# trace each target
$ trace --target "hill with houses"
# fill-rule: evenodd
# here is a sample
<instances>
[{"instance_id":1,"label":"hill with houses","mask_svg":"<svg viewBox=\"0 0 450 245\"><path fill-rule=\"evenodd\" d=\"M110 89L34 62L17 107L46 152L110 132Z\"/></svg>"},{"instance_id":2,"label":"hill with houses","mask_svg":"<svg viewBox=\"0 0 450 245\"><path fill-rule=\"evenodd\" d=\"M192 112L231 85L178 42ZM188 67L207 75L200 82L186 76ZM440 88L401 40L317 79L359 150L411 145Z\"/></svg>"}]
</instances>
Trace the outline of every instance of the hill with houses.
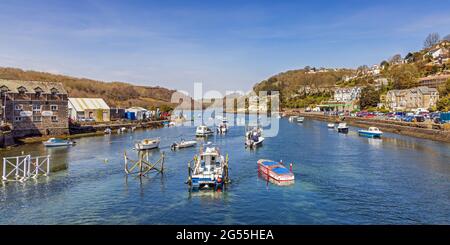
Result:
<instances>
[{"instance_id":1,"label":"hill with houses","mask_svg":"<svg viewBox=\"0 0 450 245\"><path fill-rule=\"evenodd\" d=\"M307 67L278 74L256 84L253 88L254 92L274 90L280 91L281 103L282 108L298 108L315 107L319 105L341 103L345 105L353 104L345 109L366 109L401 110L405 110L415 107L424 106L428 109L435 110L450 110L450 39L447 35L443 40L425 41L423 50L410 52L404 56L398 54L371 66L363 65L355 69L345 69L315 68ZM422 98L428 98L426 103L412 105L409 101L415 99L410 96L418 96Z\"/></svg>"}]
</instances>

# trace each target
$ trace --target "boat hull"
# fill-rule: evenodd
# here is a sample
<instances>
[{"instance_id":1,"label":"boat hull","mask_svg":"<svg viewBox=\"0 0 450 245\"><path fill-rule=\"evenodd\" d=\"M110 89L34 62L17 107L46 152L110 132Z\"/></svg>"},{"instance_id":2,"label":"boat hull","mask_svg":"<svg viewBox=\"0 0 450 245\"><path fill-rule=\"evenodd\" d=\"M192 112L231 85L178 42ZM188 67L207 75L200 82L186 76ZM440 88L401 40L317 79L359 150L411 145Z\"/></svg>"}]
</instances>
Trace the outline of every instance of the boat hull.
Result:
<instances>
[{"instance_id":1,"label":"boat hull","mask_svg":"<svg viewBox=\"0 0 450 245\"><path fill-rule=\"evenodd\" d=\"M150 143L145 143L141 142L135 143L135 149L138 150L148 150L155 149L159 147L160 141L158 140Z\"/></svg>"},{"instance_id":2,"label":"boat hull","mask_svg":"<svg viewBox=\"0 0 450 245\"><path fill-rule=\"evenodd\" d=\"M382 137L382 133L378 133L366 131L360 130L358 132L359 136L370 138L380 138Z\"/></svg>"},{"instance_id":3,"label":"boat hull","mask_svg":"<svg viewBox=\"0 0 450 245\"><path fill-rule=\"evenodd\" d=\"M177 143L173 146L176 148L180 148L178 149L192 147L196 145L198 143L195 141L190 141L188 142Z\"/></svg>"},{"instance_id":4,"label":"boat hull","mask_svg":"<svg viewBox=\"0 0 450 245\"><path fill-rule=\"evenodd\" d=\"M280 163L269 160L259 160L258 163L258 171L264 178L272 183L279 185L290 185L294 183L295 181L295 177L293 173L286 169L286 167Z\"/></svg>"},{"instance_id":5,"label":"boat hull","mask_svg":"<svg viewBox=\"0 0 450 245\"><path fill-rule=\"evenodd\" d=\"M341 133L347 134L349 132L349 128L338 128L338 132Z\"/></svg>"},{"instance_id":6,"label":"boat hull","mask_svg":"<svg viewBox=\"0 0 450 245\"><path fill-rule=\"evenodd\" d=\"M49 147L55 147L70 146L74 144L72 142L62 143L50 143L44 142L44 144L43 142L44 146Z\"/></svg>"}]
</instances>

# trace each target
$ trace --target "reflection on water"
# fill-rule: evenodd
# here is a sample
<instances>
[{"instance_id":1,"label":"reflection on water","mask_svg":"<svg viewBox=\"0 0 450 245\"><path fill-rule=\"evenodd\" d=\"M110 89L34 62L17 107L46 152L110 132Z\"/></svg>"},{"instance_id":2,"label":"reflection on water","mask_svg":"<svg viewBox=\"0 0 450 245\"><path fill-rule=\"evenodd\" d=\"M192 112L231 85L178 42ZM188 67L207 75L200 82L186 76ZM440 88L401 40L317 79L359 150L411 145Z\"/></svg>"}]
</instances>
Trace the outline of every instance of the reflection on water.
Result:
<instances>
[{"instance_id":1,"label":"reflection on water","mask_svg":"<svg viewBox=\"0 0 450 245\"><path fill-rule=\"evenodd\" d=\"M447 144L386 133L382 139L371 139L357 136L356 128L351 127L349 134L341 134L327 128L327 123L307 120L302 124L290 123L285 119L281 119L279 135L265 139L263 146L253 151L245 150L244 139L245 127L233 126L227 135L195 138L195 126L157 129L79 139L74 147L46 148L39 144L26 145L0 152L1 156L13 156L22 154L41 155L50 154L54 166L68 166L66 170L54 172L48 177L21 183L9 183L0 187L0 223L5 224L327 224L402 224L420 223L450 224L450 196L447 192L450 188L450 145ZM187 176L187 164L199 150L202 143L209 141L220 147L222 152L229 154L231 183L223 192L203 191L191 192L185 183ZM124 174L124 150L132 158L138 158L132 148L135 140L161 136L161 149L153 151L150 160L155 161L165 152L164 174L151 173L142 178ZM295 184L286 187L274 185L258 177L257 160L263 158L294 163ZM169 146L182 137L187 140L196 139L199 144L195 147L170 152Z\"/></svg>"}]
</instances>

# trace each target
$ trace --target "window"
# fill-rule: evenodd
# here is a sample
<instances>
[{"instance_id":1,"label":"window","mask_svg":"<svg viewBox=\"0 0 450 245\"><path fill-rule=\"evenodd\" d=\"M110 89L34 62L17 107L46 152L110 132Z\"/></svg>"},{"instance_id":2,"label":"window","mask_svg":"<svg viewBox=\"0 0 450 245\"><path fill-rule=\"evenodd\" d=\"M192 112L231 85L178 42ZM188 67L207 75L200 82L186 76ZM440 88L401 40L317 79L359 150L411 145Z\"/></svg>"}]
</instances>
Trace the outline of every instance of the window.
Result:
<instances>
[{"instance_id":1,"label":"window","mask_svg":"<svg viewBox=\"0 0 450 245\"><path fill-rule=\"evenodd\" d=\"M22 117L18 116L16 116L14 120L18 122L21 121L22 121Z\"/></svg>"},{"instance_id":2,"label":"window","mask_svg":"<svg viewBox=\"0 0 450 245\"><path fill-rule=\"evenodd\" d=\"M57 111L58 110L58 106L56 105L51 105L50 107L51 111Z\"/></svg>"},{"instance_id":3,"label":"window","mask_svg":"<svg viewBox=\"0 0 450 245\"><path fill-rule=\"evenodd\" d=\"M15 105L15 110L21 111L22 109L23 111L23 105L21 104L17 104L19 105Z\"/></svg>"},{"instance_id":4,"label":"window","mask_svg":"<svg viewBox=\"0 0 450 245\"><path fill-rule=\"evenodd\" d=\"M41 110L41 105L37 104L33 104L33 112L40 112Z\"/></svg>"},{"instance_id":5,"label":"window","mask_svg":"<svg viewBox=\"0 0 450 245\"><path fill-rule=\"evenodd\" d=\"M33 122L42 122L42 117L40 116L33 116Z\"/></svg>"},{"instance_id":6,"label":"window","mask_svg":"<svg viewBox=\"0 0 450 245\"><path fill-rule=\"evenodd\" d=\"M53 122L58 122L58 120L57 116L51 116L52 123Z\"/></svg>"}]
</instances>

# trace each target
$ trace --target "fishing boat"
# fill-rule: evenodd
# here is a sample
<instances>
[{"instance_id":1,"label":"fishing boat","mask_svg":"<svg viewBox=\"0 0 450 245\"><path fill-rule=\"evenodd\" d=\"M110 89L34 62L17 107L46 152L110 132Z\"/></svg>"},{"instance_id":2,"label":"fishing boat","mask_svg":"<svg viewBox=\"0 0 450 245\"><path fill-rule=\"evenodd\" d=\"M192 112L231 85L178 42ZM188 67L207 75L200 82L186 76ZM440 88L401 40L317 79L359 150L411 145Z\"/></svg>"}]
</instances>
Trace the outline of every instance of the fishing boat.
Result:
<instances>
[{"instance_id":1,"label":"fishing boat","mask_svg":"<svg viewBox=\"0 0 450 245\"><path fill-rule=\"evenodd\" d=\"M289 122L293 122L297 120L298 116L290 116L289 118Z\"/></svg>"},{"instance_id":2,"label":"fishing boat","mask_svg":"<svg viewBox=\"0 0 450 245\"><path fill-rule=\"evenodd\" d=\"M148 150L158 148L160 143L160 138L155 138L151 139L144 139L135 143L135 149L140 151L141 150Z\"/></svg>"},{"instance_id":3,"label":"fishing boat","mask_svg":"<svg viewBox=\"0 0 450 245\"><path fill-rule=\"evenodd\" d=\"M186 141L182 139L180 142L175 142L171 145L171 149L174 150L184 148L192 147L196 145L197 143L197 141Z\"/></svg>"},{"instance_id":4,"label":"fishing boat","mask_svg":"<svg viewBox=\"0 0 450 245\"><path fill-rule=\"evenodd\" d=\"M213 131L211 129L204 125L201 125L197 127L196 132L196 136L201 137L208 136L213 134Z\"/></svg>"},{"instance_id":5,"label":"fishing boat","mask_svg":"<svg viewBox=\"0 0 450 245\"><path fill-rule=\"evenodd\" d=\"M348 133L349 129L346 123L339 123L337 129L339 133L346 133L344 134Z\"/></svg>"},{"instance_id":6,"label":"fishing boat","mask_svg":"<svg viewBox=\"0 0 450 245\"><path fill-rule=\"evenodd\" d=\"M226 119L223 119L221 123L218 125L217 129L217 133L221 134L225 134L228 130L229 129L228 122Z\"/></svg>"},{"instance_id":7,"label":"fishing boat","mask_svg":"<svg viewBox=\"0 0 450 245\"><path fill-rule=\"evenodd\" d=\"M246 147L255 148L258 146L262 145L263 142L265 138L263 137L262 136L262 129L258 127L256 127L246 132L246 138L245 145Z\"/></svg>"},{"instance_id":8,"label":"fishing boat","mask_svg":"<svg viewBox=\"0 0 450 245\"><path fill-rule=\"evenodd\" d=\"M258 163L258 172L265 178L269 181L275 184L282 185L289 185L294 183L295 179L295 177L293 173L285 167L282 163L270 160L263 159L259 159L257 163Z\"/></svg>"},{"instance_id":9,"label":"fishing boat","mask_svg":"<svg viewBox=\"0 0 450 245\"><path fill-rule=\"evenodd\" d=\"M369 127L369 129L367 130L358 130L358 133L360 136L372 138L381 138L383 133L384 132L380 131L377 127Z\"/></svg>"},{"instance_id":10,"label":"fishing boat","mask_svg":"<svg viewBox=\"0 0 450 245\"><path fill-rule=\"evenodd\" d=\"M303 123L304 121L304 117L297 117L296 120L297 123Z\"/></svg>"},{"instance_id":11,"label":"fishing boat","mask_svg":"<svg viewBox=\"0 0 450 245\"><path fill-rule=\"evenodd\" d=\"M335 126L335 124L333 123L328 123L327 126L328 128L333 129Z\"/></svg>"},{"instance_id":12,"label":"fishing boat","mask_svg":"<svg viewBox=\"0 0 450 245\"><path fill-rule=\"evenodd\" d=\"M51 138L44 142L43 141L44 146L49 147L55 147L66 146L70 146L75 144L75 142L70 140L66 140L54 138Z\"/></svg>"},{"instance_id":13,"label":"fishing boat","mask_svg":"<svg viewBox=\"0 0 450 245\"><path fill-rule=\"evenodd\" d=\"M204 189L213 188L216 190L223 187L225 183L228 183L228 156L224 157L220 152L218 147L211 146L207 146L204 150L200 148L200 153L194 157L193 166L189 164L188 169L189 175L188 182L193 188L200 189Z\"/></svg>"}]
</instances>

